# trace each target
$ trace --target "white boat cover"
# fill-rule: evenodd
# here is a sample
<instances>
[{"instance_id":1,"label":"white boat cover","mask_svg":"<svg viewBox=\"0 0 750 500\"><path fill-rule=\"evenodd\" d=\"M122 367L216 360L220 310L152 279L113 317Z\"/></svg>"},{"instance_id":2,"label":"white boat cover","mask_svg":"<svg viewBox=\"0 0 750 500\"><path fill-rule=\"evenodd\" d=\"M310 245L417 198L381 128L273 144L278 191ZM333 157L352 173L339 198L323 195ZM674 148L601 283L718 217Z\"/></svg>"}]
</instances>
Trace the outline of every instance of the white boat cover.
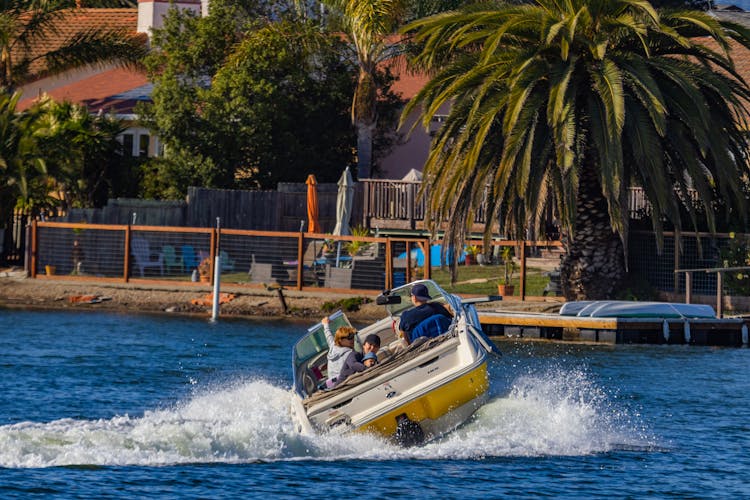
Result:
<instances>
[{"instance_id":1,"label":"white boat cover","mask_svg":"<svg viewBox=\"0 0 750 500\"><path fill-rule=\"evenodd\" d=\"M716 318L714 309L710 305L660 302L613 301L575 301L562 304L559 314L565 316L617 318Z\"/></svg>"}]
</instances>

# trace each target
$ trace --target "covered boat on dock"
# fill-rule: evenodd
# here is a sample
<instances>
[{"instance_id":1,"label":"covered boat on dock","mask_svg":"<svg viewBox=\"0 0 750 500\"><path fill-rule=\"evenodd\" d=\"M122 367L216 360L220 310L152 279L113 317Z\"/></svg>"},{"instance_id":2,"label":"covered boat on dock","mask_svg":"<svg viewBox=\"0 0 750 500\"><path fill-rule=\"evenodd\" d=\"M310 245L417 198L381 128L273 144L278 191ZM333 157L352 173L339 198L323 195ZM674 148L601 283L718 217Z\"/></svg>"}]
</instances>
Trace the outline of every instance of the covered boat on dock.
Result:
<instances>
[{"instance_id":1,"label":"covered boat on dock","mask_svg":"<svg viewBox=\"0 0 750 500\"><path fill-rule=\"evenodd\" d=\"M716 314L710 305L661 302L619 301L612 300L608 301L573 301L563 304L559 312L560 316L570 316L600 318L689 318L716 319Z\"/></svg>"},{"instance_id":2,"label":"covered boat on dock","mask_svg":"<svg viewBox=\"0 0 750 500\"><path fill-rule=\"evenodd\" d=\"M489 385L487 370L488 355L497 350L482 331L474 303L488 298L462 301L459 297L449 294L432 281L422 280L385 292L377 298L377 303L384 306L384 318L358 331L354 350L361 350L361 344L368 335L377 334L381 340L381 348L378 353L379 363L373 367L350 376L342 383L331 389L321 389L325 385L328 347L322 324L314 325L293 347L293 369L294 379L292 413L300 433L329 433L368 432L390 438L402 445L413 445L434 438L455 428L464 422L486 401ZM411 288L417 282L428 287L432 301L447 307L452 314L450 326L437 337L420 337L407 346L397 333L398 320L403 312L413 307L409 297ZM331 330L350 325L344 313L338 312L330 317Z\"/></svg>"}]
</instances>

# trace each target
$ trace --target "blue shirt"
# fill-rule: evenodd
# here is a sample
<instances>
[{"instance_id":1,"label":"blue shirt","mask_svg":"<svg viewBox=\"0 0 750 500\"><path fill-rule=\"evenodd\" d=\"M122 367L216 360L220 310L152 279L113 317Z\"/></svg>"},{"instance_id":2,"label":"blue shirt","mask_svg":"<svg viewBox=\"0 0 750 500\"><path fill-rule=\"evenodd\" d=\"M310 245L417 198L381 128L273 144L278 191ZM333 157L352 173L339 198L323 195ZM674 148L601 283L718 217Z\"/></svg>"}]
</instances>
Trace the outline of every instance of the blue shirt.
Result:
<instances>
[{"instance_id":1,"label":"blue shirt","mask_svg":"<svg viewBox=\"0 0 750 500\"><path fill-rule=\"evenodd\" d=\"M422 304L414 308L408 310L403 313L400 318L399 328L410 336L413 329L424 320L434 315L439 314L451 318L450 314L445 307L439 304L430 302Z\"/></svg>"}]
</instances>

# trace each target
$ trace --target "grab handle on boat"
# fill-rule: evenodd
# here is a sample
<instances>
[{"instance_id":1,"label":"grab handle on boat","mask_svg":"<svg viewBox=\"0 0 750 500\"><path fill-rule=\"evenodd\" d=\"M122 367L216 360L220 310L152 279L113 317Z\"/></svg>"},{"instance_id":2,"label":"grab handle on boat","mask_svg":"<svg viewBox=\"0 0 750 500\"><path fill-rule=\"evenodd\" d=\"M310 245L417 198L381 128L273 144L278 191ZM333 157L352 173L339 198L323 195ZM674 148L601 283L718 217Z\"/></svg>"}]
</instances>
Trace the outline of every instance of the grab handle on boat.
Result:
<instances>
[{"instance_id":1,"label":"grab handle on boat","mask_svg":"<svg viewBox=\"0 0 750 500\"><path fill-rule=\"evenodd\" d=\"M493 342L482 332L472 325L467 325L469 331L477 340L488 353L498 357L502 356L500 352Z\"/></svg>"}]
</instances>

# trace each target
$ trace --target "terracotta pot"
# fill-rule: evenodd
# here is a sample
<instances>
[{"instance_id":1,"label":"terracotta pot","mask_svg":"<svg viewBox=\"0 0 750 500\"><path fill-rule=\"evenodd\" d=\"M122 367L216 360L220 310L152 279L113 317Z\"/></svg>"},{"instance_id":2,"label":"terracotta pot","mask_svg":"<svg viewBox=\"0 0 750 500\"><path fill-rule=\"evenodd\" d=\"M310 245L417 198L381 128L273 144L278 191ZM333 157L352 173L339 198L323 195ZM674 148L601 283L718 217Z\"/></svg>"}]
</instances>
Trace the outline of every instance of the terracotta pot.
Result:
<instances>
[{"instance_id":1,"label":"terracotta pot","mask_svg":"<svg viewBox=\"0 0 750 500\"><path fill-rule=\"evenodd\" d=\"M498 294L502 296L512 296L514 292L514 285L512 285L498 284Z\"/></svg>"}]
</instances>

